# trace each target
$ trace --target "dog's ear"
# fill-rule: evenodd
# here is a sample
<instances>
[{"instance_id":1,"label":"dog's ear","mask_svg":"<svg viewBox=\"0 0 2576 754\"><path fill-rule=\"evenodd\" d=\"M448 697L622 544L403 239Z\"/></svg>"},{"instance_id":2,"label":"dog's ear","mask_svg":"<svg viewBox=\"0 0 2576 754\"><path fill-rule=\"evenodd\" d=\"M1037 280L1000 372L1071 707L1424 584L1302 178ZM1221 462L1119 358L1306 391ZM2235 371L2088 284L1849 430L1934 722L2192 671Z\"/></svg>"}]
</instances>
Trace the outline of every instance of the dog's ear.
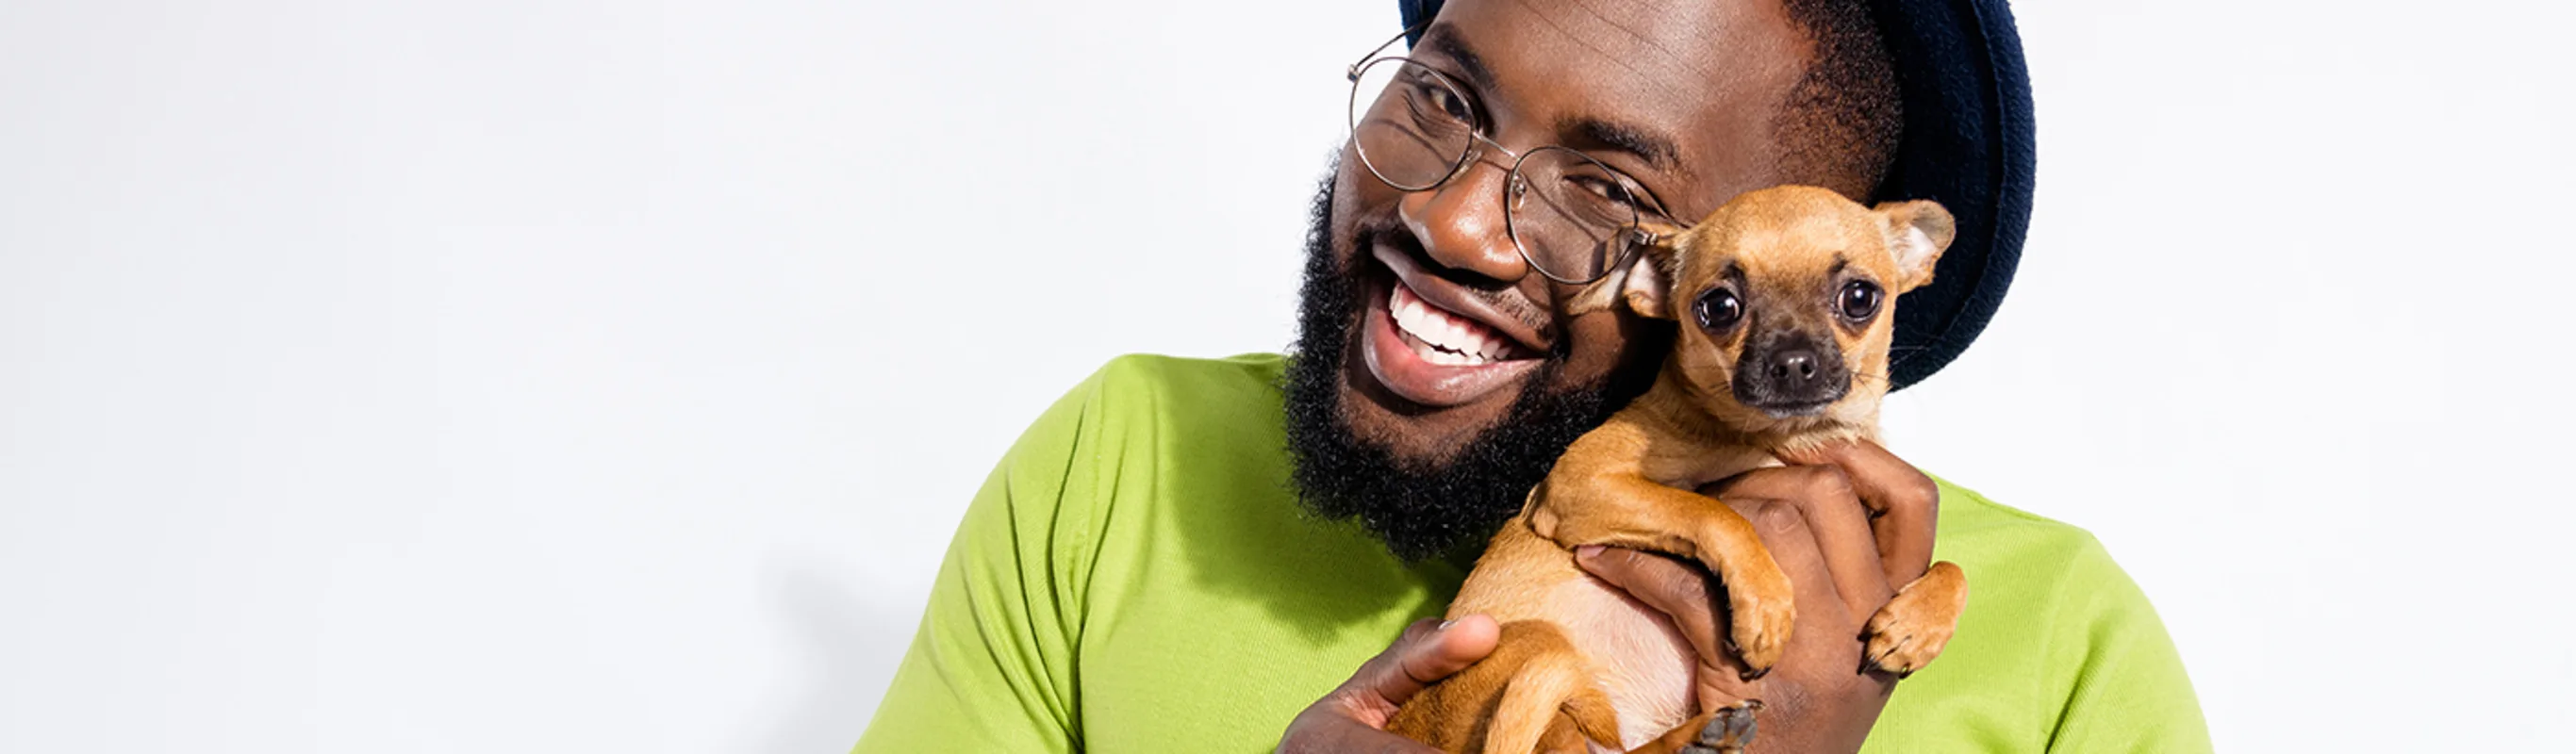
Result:
<instances>
[{"instance_id":1,"label":"dog's ear","mask_svg":"<svg viewBox=\"0 0 2576 754\"><path fill-rule=\"evenodd\" d=\"M1886 237L1901 277L1896 287L1899 294L1931 282L1938 258L1955 239L1956 231L1953 216L1937 203L1926 200L1881 203L1875 209L1886 221Z\"/></svg>"},{"instance_id":2,"label":"dog's ear","mask_svg":"<svg viewBox=\"0 0 2576 754\"><path fill-rule=\"evenodd\" d=\"M1670 319L1674 316L1668 308L1666 300L1670 287L1671 269L1676 253L1676 238L1684 232L1681 228L1659 224L1647 224L1640 227L1647 238L1623 266L1588 284L1566 303L1568 316L1576 316L1609 308L1617 301L1624 301L1635 314L1651 318Z\"/></svg>"}]
</instances>

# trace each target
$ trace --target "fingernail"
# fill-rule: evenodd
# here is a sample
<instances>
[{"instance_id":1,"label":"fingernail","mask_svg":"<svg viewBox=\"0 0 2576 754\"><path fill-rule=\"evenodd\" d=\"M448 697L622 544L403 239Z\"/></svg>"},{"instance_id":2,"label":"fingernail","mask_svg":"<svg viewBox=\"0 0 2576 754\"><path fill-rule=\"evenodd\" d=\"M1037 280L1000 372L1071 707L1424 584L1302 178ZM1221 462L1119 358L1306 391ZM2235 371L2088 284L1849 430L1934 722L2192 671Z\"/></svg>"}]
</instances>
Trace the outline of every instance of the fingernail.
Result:
<instances>
[{"instance_id":1,"label":"fingernail","mask_svg":"<svg viewBox=\"0 0 2576 754\"><path fill-rule=\"evenodd\" d=\"M1435 633L1446 631L1456 623L1456 620L1444 620L1435 627Z\"/></svg>"},{"instance_id":2,"label":"fingernail","mask_svg":"<svg viewBox=\"0 0 2576 754\"><path fill-rule=\"evenodd\" d=\"M1575 551L1578 558L1588 560L1596 557L1606 548L1601 545L1585 545L1577 547Z\"/></svg>"}]
</instances>

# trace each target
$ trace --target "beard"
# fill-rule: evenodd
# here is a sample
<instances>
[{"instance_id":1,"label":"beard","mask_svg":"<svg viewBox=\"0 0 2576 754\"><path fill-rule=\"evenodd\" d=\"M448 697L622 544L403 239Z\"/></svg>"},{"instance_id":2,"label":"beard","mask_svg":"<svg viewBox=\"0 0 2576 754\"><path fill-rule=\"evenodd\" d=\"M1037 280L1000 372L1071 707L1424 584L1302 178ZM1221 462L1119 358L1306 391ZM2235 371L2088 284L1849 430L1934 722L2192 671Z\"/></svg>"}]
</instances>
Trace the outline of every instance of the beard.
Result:
<instances>
[{"instance_id":1,"label":"beard","mask_svg":"<svg viewBox=\"0 0 2576 754\"><path fill-rule=\"evenodd\" d=\"M1459 553L1464 546L1480 545L1523 507L1527 494L1546 475L1566 446L1598 425L1645 386L1638 375L1615 375L1599 384L1551 390L1570 350L1562 337L1527 378L1522 391L1501 421L1471 438L1445 460L1407 461L1385 446L1360 439L1349 423L1342 377L1350 347L1365 314L1356 254L1346 270L1332 246L1336 162L1327 172L1311 210L1298 320L1299 335L1282 379L1286 435L1293 464L1291 482L1307 511L1326 520L1355 520L1400 559L1410 562ZM1366 248L1374 234L1403 232L1391 228L1355 232L1351 248Z\"/></svg>"}]
</instances>

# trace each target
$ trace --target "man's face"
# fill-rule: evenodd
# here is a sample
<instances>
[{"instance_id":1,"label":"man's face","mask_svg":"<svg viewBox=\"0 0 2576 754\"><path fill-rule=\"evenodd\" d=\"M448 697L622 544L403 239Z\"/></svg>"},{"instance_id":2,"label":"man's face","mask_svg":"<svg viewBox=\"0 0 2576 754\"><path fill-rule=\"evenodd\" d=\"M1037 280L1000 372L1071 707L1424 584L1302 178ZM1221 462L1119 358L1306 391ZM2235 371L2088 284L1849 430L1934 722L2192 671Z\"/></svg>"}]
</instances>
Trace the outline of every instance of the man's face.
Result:
<instances>
[{"instance_id":1,"label":"man's face","mask_svg":"<svg viewBox=\"0 0 2576 754\"><path fill-rule=\"evenodd\" d=\"M1459 1L1450 3L1409 57L1455 75L1470 88L1492 138L1515 151L1553 143L1581 150L1638 180L1677 220L1694 220L1735 194L1772 184L1775 116L1803 71L1809 43L1775 0L1610 4ZM1599 390L1621 367L1654 361L1627 348L1637 328L1607 312L1567 319L1556 304L1574 291L1531 270L1506 233L1502 199L1508 157L1489 153L1449 182L1428 191L1401 192L1376 179L1347 148L1337 173L1329 239L1370 312L1341 357L1344 414L1352 431L1412 464L1441 464L1496 423L1530 390ZM1435 321L1518 343L1522 357L1479 366L1438 365L1422 358L1431 348L1385 311L1397 285L1448 314Z\"/></svg>"},{"instance_id":2,"label":"man's face","mask_svg":"<svg viewBox=\"0 0 2576 754\"><path fill-rule=\"evenodd\" d=\"M1653 326L1607 311L1567 318L1559 303L1578 288L1551 282L1522 259L1505 227L1504 185L1511 158L1488 149L1460 174L1427 191L1400 191L1380 181L1346 145L1319 212L1301 322L1300 367L1290 372L1290 432L1308 502L1328 515L1361 517L1401 554L1422 555L1454 543L1401 541L1382 519L1504 516L1572 437L1596 422L1611 384L1633 385L1660 360ZM1489 137L1516 153L1551 144L1577 149L1632 177L1673 219L1695 220L1737 193L1779 183L1778 116L1806 68L1811 43L1775 0L1733 0L1611 5L1453 0L1407 56L1464 83ZM1510 342L1505 359L1465 365L1432 343L1476 343ZM1456 537L1497 521L1414 521L1440 537Z\"/></svg>"}]
</instances>

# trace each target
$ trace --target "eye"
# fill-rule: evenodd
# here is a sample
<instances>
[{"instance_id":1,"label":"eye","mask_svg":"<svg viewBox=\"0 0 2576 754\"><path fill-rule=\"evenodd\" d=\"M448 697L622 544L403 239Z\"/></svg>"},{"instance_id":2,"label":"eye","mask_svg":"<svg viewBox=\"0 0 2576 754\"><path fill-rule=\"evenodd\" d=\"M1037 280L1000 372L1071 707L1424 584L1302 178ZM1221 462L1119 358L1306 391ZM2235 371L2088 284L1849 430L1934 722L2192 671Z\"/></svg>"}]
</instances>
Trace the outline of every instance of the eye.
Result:
<instances>
[{"instance_id":1,"label":"eye","mask_svg":"<svg viewBox=\"0 0 2576 754\"><path fill-rule=\"evenodd\" d=\"M1606 203L1610 208L1625 210L1635 204L1632 194L1628 188L1620 183L1605 177L1589 175L1569 174L1564 179L1578 190L1599 201Z\"/></svg>"},{"instance_id":2,"label":"eye","mask_svg":"<svg viewBox=\"0 0 2576 754\"><path fill-rule=\"evenodd\" d=\"M1406 78L1407 100L1417 104L1415 111L1422 118L1448 121L1462 124L1472 122L1472 107L1464 97L1427 69L1407 63L1403 72Z\"/></svg>"},{"instance_id":3,"label":"eye","mask_svg":"<svg viewBox=\"0 0 2576 754\"><path fill-rule=\"evenodd\" d=\"M1714 332L1730 329L1742 319L1744 312L1742 300L1732 291L1720 288L1710 290L1698 298L1693 305L1693 314L1701 328Z\"/></svg>"},{"instance_id":4,"label":"eye","mask_svg":"<svg viewBox=\"0 0 2576 754\"><path fill-rule=\"evenodd\" d=\"M1878 312L1883 298L1882 290L1874 284L1859 280L1854 280L1845 284L1838 296L1836 306L1838 313L1846 319L1855 322L1867 320Z\"/></svg>"},{"instance_id":5,"label":"eye","mask_svg":"<svg viewBox=\"0 0 2576 754\"><path fill-rule=\"evenodd\" d=\"M1426 87L1428 96L1439 111L1450 118L1462 122L1471 120L1471 110L1464 99L1448 87L1434 84Z\"/></svg>"}]
</instances>

